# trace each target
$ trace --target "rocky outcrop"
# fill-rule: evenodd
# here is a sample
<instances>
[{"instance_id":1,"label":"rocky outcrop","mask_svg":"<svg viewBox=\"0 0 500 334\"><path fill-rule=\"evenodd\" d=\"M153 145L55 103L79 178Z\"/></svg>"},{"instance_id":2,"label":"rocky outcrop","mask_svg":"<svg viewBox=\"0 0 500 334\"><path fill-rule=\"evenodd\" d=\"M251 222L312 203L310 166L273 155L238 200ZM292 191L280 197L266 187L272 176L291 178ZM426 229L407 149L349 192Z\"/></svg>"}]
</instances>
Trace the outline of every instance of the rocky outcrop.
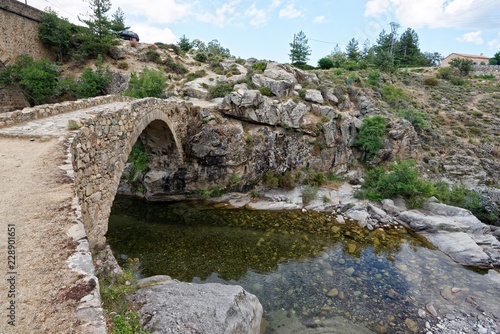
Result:
<instances>
[{"instance_id":1,"label":"rocky outcrop","mask_svg":"<svg viewBox=\"0 0 500 334\"><path fill-rule=\"evenodd\" d=\"M263 311L262 307L256 296L246 291L240 286L216 284L197 284L185 283L166 279L168 280L157 280L152 286L141 288L129 297L130 301L137 305L141 305L139 311L144 327L152 333L167 333L176 334L193 333L216 334L260 334L260 327ZM153 276L148 281L155 281Z\"/></svg>"}]
</instances>

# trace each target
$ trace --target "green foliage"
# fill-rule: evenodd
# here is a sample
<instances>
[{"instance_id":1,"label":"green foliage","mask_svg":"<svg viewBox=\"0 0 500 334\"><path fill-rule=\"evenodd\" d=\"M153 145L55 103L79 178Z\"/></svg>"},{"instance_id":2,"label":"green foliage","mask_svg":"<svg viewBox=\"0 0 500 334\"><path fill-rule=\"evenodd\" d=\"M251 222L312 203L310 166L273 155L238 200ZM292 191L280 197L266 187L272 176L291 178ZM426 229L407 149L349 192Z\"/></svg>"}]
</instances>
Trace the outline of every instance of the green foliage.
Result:
<instances>
[{"instance_id":1,"label":"green foliage","mask_svg":"<svg viewBox=\"0 0 500 334\"><path fill-rule=\"evenodd\" d=\"M143 175L149 171L149 159L147 153L141 140L139 138L133 146L128 158L127 162L132 163L134 171L143 173ZM135 174L134 172L130 174Z\"/></svg>"},{"instance_id":2,"label":"green foliage","mask_svg":"<svg viewBox=\"0 0 500 334\"><path fill-rule=\"evenodd\" d=\"M334 65L333 60L329 57L323 57L325 58L321 58L318 62L318 67L321 69L329 69L334 67Z\"/></svg>"},{"instance_id":3,"label":"green foliage","mask_svg":"<svg viewBox=\"0 0 500 334\"><path fill-rule=\"evenodd\" d=\"M252 69L256 71L262 72L266 69L267 65L267 63L265 62L257 62L252 65Z\"/></svg>"},{"instance_id":4,"label":"green foliage","mask_svg":"<svg viewBox=\"0 0 500 334\"><path fill-rule=\"evenodd\" d=\"M129 87L124 93L125 96L136 97L134 98L154 97L161 98L165 89L166 84L166 80L162 72L155 70L145 68L138 76L136 73L132 73L131 78L129 83Z\"/></svg>"},{"instance_id":5,"label":"green foliage","mask_svg":"<svg viewBox=\"0 0 500 334\"><path fill-rule=\"evenodd\" d=\"M192 81L196 79L196 78L200 78L206 76L206 71L202 69L203 70L198 70L194 72L188 73L187 77L186 75L186 80L188 81Z\"/></svg>"},{"instance_id":6,"label":"green foliage","mask_svg":"<svg viewBox=\"0 0 500 334\"><path fill-rule=\"evenodd\" d=\"M432 77L429 77L425 79L424 82L425 85L432 87L438 86L439 82L436 78Z\"/></svg>"},{"instance_id":7,"label":"green foliage","mask_svg":"<svg viewBox=\"0 0 500 334\"><path fill-rule=\"evenodd\" d=\"M215 188L207 189L198 189L197 191L197 195L202 198L206 199L219 197L222 196L223 192L221 188L219 187L213 187Z\"/></svg>"},{"instance_id":8,"label":"green foliage","mask_svg":"<svg viewBox=\"0 0 500 334\"><path fill-rule=\"evenodd\" d=\"M500 51L499 51L494 54L493 58L490 59L489 64L492 65L500 65Z\"/></svg>"},{"instance_id":9,"label":"green foliage","mask_svg":"<svg viewBox=\"0 0 500 334\"><path fill-rule=\"evenodd\" d=\"M99 56L95 71L87 67L82 73L80 78L77 83L73 88L73 94L78 98L86 98L98 96L105 94L105 89L111 80L111 74L108 68L104 68L102 62L102 58Z\"/></svg>"},{"instance_id":10,"label":"green foliage","mask_svg":"<svg viewBox=\"0 0 500 334\"><path fill-rule=\"evenodd\" d=\"M301 99L305 99L306 93L306 89L301 89L299 90L298 91L299 96Z\"/></svg>"},{"instance_id":11,"label":"green foliage","mask_svg":"<svg viewBox=\"0 0 500 334\"><path fill-rule=\"evenodd\" d=\"M165 71L167 72L174 73L179 75L183 75L189 72L189 70L181 63L177 63L172 57L168 56L167 57L165 61Z\"/></svg>"},{"instance_id":12,"label":"green foliage","mask_svg":"<svg viewBox=\"0 0 500 334\"><path fill-rule=\"evenodd\" d=\"M463 78L455 76L451 76L449 80L450 82L451 83L456 86L462 86L466 85L467 81Z\"/></svg>"},{"instance_id":13,"label":"green foliage","mask_svg":"<svg viewBox=\"0 0 500 334\"><path fill-rule=\"evenodd\" d=\"M290 190L294 188L296 184L295 181L295 179L291 171L287 171L282 175L278 177L278 186L282 188Z\"/></svg>"},{"instance_id":14,"label":"green foliage","mask_svg":"<svg viewBox=\"0 0 500 334\"><path fill-rule=\"evenodd\" d=\"M184 52L187 52L193 48L192 44L189 39L184 36L186 35L183 35L180 39L178 43L179 48Z\"/></svg>"},{"instance_id":15,"label":"green foliage","mask_svg":"<svg viewBox=\"0 0 500 334\"><path fill-rule=\"evenodd\" d=\"M354 142L354 146L359 148L362 153L361 161L367 161L377 154L383 144L382 139L385 135L386 122L385 118L379 116L375 116L370 118L365 118L361 127L358 134L358 139Z\"/></svg>"},{"instance_id":16,"label":"green foliage","mask_svg":"<svg viewBox=\"0 0 500 334\"><path fill-rule=\"evenodd\" d=\"M42 43L52 48L56 52L58 61L63 61L63 58L67 55L71 47L72 33L71 28L72 26L66 18L59 18L56 12L51 10L49 10L41 15L41 22L39 26L39 37Z\"/></svg>"},{"instance_id":17,"label":"green foliage","mask_svg":"<svg viewBox=\"0 0 500 334\"><path fill-rule=\"evenodd\" d=\"M310 185L318 187L323 185L325 182L325 177L323 173L321 172L315 172L317 173L310 174L306 181L307 184Z\"/></svg>"},{"instance_id":18,"label":"green foliage","mask_svg":"<svg viewBox=\"0 0 500 334\"><path fill-rule=\"evenodd\" d=\"M327 174L327 180L330 181L339 181L340 179L335 173L331 173L331 172Z\"/></svg>"},{"instance_id":19,"label":"green foliage","mask_svg":"<svg viewBox=\"0 0 500 334\"><path fill-rule=\"evenodd\" d=\"M476 79L489 80L493 80L495 79L495 75L491 74L484 74L482 75L475 75L474 78Z\"/></svg>"},{"instance_id":20,"label":"green foliage","mask_svg":"<svg viewBox=\"0 0 500 334\"><path fill-rule=\"evenodd\" d=\"M437 77L445 80L449 80L452 77L453 73L453 68L451 67L440 67L438 70Z\"/></svg>"},{"instance_id":21,"label":"green foliage","mask_svg":"<svg viewBox=\"0 0 500 334\"><path fill-rule=\"evenodd\" d=\"M414 208L419 207L433 194L434 190L432 183L421 180L418 172L415 168L415 162L411 160L407 160L399 162L393 162L387 171L382 167L376 167L368 171L366 180L362 190L355 195L359 198L367 198L373 201L379 201L386 198L392 198L399 195L406 199L409 207Z\"/></svg>"},{"instance_id":22,"label":"green foliage","mask_svg":"<svg viewBox=\"0 0 500 334\"><path fill-rule=\"evenodd\" d=\"M82 30L80 50L89 57L96 57L100 54L107 54L111 47L117 44L116 35L111 31L112 24L107 16L107 12L111 9L111 4L110 0L88 0L90 11L86 20L79 18L80 21L86 25L88 29Z\"/></svg>"},{"instance_id":23,"label":"green foliage","mask_svg":"<svg viewBox=\"0 0 500 334\"><path fill-rule=\"evenodd\" d=\"M305 185L302 191L302 200L304 204L307 204L317 198L318 190L317 186Z\"/></svg>"},{"instance_id":24,"label":"green foliage","mask_svg":"<svg viewBox=\"0 0 500 334\"><path fill-rule=\"evenodd\" d=\"M450 66L454 68L458 69L461 75L464 76L468 75L472 70L474 65L474 62L470 59L459 58L455 58L449 62Z\"/></svg>"},{"instance_id":25,"label":"green foliage","mask_svg":"<svg viewBox=\"0 0 500 334\"><path fill-rule=\"evenodd\" d=\"M117 66L120 70L121 69L125 70L129 68L129 64L125 61L120 61L122 62L118 62Z\"/></svg>"},{"instance_id":26,"label":"green foliage","mask_svg":"<svg viewBox=\"0 0 500 334\"><path fill-rule=\"evenodd\" d=\"M262 87L259 87L259 91L262 95L267 96L272 96L274 95L269 87L264 86L260 86Z\"/></svg>"},{"instance_id":27,"label":"green foliage","mask_svg":"<svg viewBox=\"0 0 500 334\"><path fill-rule=\"evenodd\" d=\"M233 85L228 83L221 83L219 84L209 88L209 93L212 98L224 97L228 94L230 94L233 90Z\"/></svg>"},{"instance_id":28,"label":"green foliage","mask_svg":"<svg viewBox=\"0 0 500 334\"><path fill-rule=\"evenodd\" d=\"M416 110L412 109L401 109L400 111L399 109L397 116L403 118L407 120L411 123L415 130L419 131L428 128L429 126L425 119L425 114Z\"/></svg>"},{"instance_id":29,"label":"green foliage","mask_svg":"<svg viewBox=\"0 0 500 334\"><path fill-rule=\"evenodd\" d=\"M263 177L263 182L266 187L271 188L277 188L279 185L279 178L275 176L274 172L270 170L266 172Z\"/></svg>"},{"instance_id":30,"label":"green foliage","mask_svg":"<svg viewBox=\"0 0 500 334\"><path fill-rule=\"evenodd\" d=\"M67 88L66 83L60 80L60 73L59 69L56 65L45 59L34 61L29 55L20 55L13 65L8 65L3 72L0 72L0 87L13 84L18 86L31 105L37 105L52 102L54 98L62 93Z\"/></svg>"},{"instance_id":31,"label":"green foliage","mask_svg":"<svg viewBox=\"0 0 500 334\"><path fill-rule=\"evenodd\" d=\"M119 6L116 11L112 16L112 20L110 22L110 27L112 31L117 32L129 29L131 27L126 26L125 23L125 15L123 11Z\"/></svg>"},{"instance_id":32,"label":"green foliage","mask_svg":"<svg viewBox=\"0 0 500 334\"><path fill-rule=\"evenodd\" d=\"M154 50L148 49L145 53L144 55L147 61L152 62L159 64L163 63L162 62L160 54L156 51Z\"/></svg>"},{"instance_id":33,"label":"green foliage","mask_svg":"<svg viewBox=\"0 0 500 334\"><path fill-rule=\"evenodd\" d=\"M111 334L150 334L149 330L143 330L142 328L139 314L135 311L130 311L123 314L116 315L113 319L113 325Z\"/></svg>"},{"instance_id":34,"label":"green foliage","mask_svg":"<svg viewBox=\"0 0 500 334\"><path fill-rule=\"evenodd\" d=\"M352 38L348 43L346 47L346 52L345 52L347 60L355 63L359 61L361 56L359 50L359 46L358 41L354 38Z\"/></svg>"},{"instance_id":35,"label":"green foliage","mask_svg":"<svg viewBox=\"0 0 500 334\"><path fill-rule=\"evenodd\" d=\"M203 63L207 62L208 58L207 54L204 52L197 52L194 57L195 60L200 62Z\"/></svg>"},{"instance_id":36,"label":"green foliage","mask_svg":"<svg viewBox=\"0 0 500 334\"><path fill-rule=\"evenodd\" d=\"M293 43L290 43L290 52L289 56L292 64L306 64L309 59L311 53L311 49L308 45L308 40L302 30L298 34L294 35L294 39Z\"/></svg>"},{"instance_id":37,"label":"green foliage","mask_svg":"<svg viewBox=\"0 0 500 334\"><path fill-rule=\"evenodd\" d=\"M390 104L394 104L405 98L405 94L403 89L402 88L395 85L383 85L380 89L380 93L381 93L384 100Z\"/></svg>"},{"instance_id":38,"label":"green foliage","mask_svg":"<svg viewBox=\"0 0 500 334\"><path fill-rule=\"evenodd\" d=\"M374 71L370 71L368 75L367 83L372 86L377 86L379 82L380 78L380 72L377 70L372 70Z\"/></svg>"}]
</instances>

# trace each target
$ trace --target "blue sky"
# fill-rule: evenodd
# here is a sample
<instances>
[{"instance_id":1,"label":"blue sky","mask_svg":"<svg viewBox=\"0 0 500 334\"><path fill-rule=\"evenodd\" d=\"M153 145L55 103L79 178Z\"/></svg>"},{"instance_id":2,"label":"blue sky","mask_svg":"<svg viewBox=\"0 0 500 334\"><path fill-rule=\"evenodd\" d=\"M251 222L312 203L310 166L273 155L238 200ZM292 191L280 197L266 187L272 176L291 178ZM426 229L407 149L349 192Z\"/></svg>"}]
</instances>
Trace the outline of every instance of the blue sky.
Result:
<instances>
[{"instance_id":1,"label":"blue sky","mask_svg":"<svg viewBox=\"0 0 500 334\"><path fill-rule=\"evenodd\" d=\"M219 0L211 1L187 0L111 0L110 16L119 7L124 11L127 25L140 35L141 42L151 42L176 43L183 34L191 40L199 39L207 43L216 38L223 47L228 48L234 56L245 58L253 57L285 63L290 61L289 53L294 34L303 31L308 39L308 44L312 51L308 64L315 65L319 59L331 53L337 44L343 52L350 39L356 38L361 48L367 39L373 44L382 30L390 31L390 22L399 23L398 34L402 34L408 27L418 32L420 51L439 52L443 57L453 52L485 55L490 57L500 50L500 0L352 0L348 1L332 0L304 0L300 1L286 0ZM88 0L27 0L28 4L39 9L50 7L74 23L78 23L77 16L83 17L89 10Z\"/></svg>"}]
</instances>

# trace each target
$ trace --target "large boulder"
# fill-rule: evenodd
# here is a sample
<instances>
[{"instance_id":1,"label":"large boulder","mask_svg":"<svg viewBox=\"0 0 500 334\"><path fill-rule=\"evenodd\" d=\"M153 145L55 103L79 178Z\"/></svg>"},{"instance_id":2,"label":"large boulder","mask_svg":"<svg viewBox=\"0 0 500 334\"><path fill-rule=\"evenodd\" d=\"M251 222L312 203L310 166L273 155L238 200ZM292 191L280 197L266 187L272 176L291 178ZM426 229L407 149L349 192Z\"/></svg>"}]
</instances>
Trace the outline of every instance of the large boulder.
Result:
<instances>
[{"instance_id":1,"label":"large boulder","mask_svg":"<svg viewBox=\"0 0 500 334\"><path fill-rule=\"evenodd\" d=\"M320 91L319 90L311 89L307 89L305 95L305 100L308 101L320 104L322 104L324 103L324 99Z\"/></svg>"},{"instance_id":2,"label":"large boulder","mask_svg":"<svg viewBox=\"0 0 500 334\"><path fill-rule=\"evenodd\" d=\"M274 62L268 62L266 68L264 72L264 76L275 80L284 80L289 82L296 83L295 74L293 73L293 69L289 66L282 64L281 64Z\"/></svg>"},{"instance_id":3,"label":"large boulder","mask_svg":"<svg viewBox=\"0 0 500 334\"><path fill-rule=\"evenodd\" d=\"M212 334L260 334L260 327L263 311L262 307L256 296L246 291L241 286L216 284L197 284L185 283L172 280L166 280L158 284L140 289L129 297L130 301L137 305L141 305L139 311L144 327L154 334L164 333L175 334L195 333Z\"/></svg>"},{"instance_id":4,"label":"large boulder","mask_svg":"<svg viewBox=\"0 0 500 334\"><path fill-rule=\"evenodd\" d=\"M189 82L186 82L182 90L185 95L199 99L209 99L210 95L208 89L208 88L216 85L215 80L211 80L207 77L202 77Z\"/></svg>"},{"instance_id":5,"label":"large boulder","mask_svg":"<svg viewBox=\"0 0 500 334\"><path fill-rule=\"evenodd\" d=\"M268 125L275 125L278 123L279 119L278 109L274 105L272 100L262 95L259 91L253 90L240 90L227 95L219 106L219 110L223 113L234 117L238 119Z\"/></svg>"},{"instance_id":6,"label":"large boulder","mask_svg":"<svg viewBox=\"0 0 500 334\"><path fill-rule=\"evenodd\" d=\"M281 123L286 126L288 126L295 129L299 129L302 123L303 118L305 114L309 112L310 107L305 104L301 102L297 104L291 99L281 105L282 112L281 119Z\"/></svg>"},{"instance_id":7,"label":"large boulder","mask_svg":"<svg viewBox=\"0 0 500 334\"><path fill-rule=\"evenodd\" d=\"M257 74L252 76L252 80L256 85L266 87L270 89L272 93L278 97L283 97L290 96L294 90L295 84L293 81L285 80L276 80L263 75Z\"/></svg>"}]
</instances>

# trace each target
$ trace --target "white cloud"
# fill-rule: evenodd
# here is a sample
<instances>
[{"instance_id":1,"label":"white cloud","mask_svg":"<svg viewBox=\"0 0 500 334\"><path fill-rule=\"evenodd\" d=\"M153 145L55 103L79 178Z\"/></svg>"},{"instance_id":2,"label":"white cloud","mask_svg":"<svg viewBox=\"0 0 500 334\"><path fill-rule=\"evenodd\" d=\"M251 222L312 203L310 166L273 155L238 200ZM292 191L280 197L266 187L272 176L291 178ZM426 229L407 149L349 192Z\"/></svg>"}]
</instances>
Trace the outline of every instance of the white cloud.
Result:
<instances>
[{"instance_id":1,"label":"white cloud","mask_svg":"<svg viewBox=\"0 0 500 334\"><path fill-rule=\"evenodd\" d=\"M114 7L121 7L125 13L126 19L132 16L145 16L150 23L170 23L178 21L193 14L193 5L189 3L179 3L175 0L148 0L147 2L134 0L115 0L113 3Z\"/></svg>"},{"instance_id":2,"label":"white cloud","mask_svg":"<svg viewBox=\"0 0 500 334\"><path fill-rule=\"evenodd\" d=\"M265 11L257 8L256 7L254 3L250 8L245 11L245 15L252 18L251 19L250 24L254 26L259 26L264 24L267 23L267 15Z\"/></svg>"},{"instance_id":3,"label":"white cloud","mask_svg":"<svg viewBox=\"0 0 500 334\"><path fill-rule=\"evenodd\" d=\"M500 49L500 39L492 39L494 40L490 40L487 44L489 49L498 50Z\"/></svg>"},{"instance_id":4,"label":"white cloud","mask_svg":"<svg viewBox=\"0 0 500 334\"><path fill-rule=\"evenodd\" d=\"M281 0L273 0L270 7L272 9L276 8L280 6L282 2Z\"/></svg>"},{"instance_id":5,"label":"white cloud","mask_svg":"<svg viewBox=\"0 0 500 334\"><path fill-rule=\"evenodd\" d=\"M317 16L313 19L313 23L318 24L327 22L326 21L326 17L324 16Z\"/></svg>"},{"instance_id":6,"label":"white cloud","mask_svg":"<svg viewBox=\"0 0 500 334\"><path fill-rule=\"evenodd\" d=\"M213 24L219 27L223 27L228 24L232 21L238 16L235 5L234 3L228 2L217 8L214 13L206 12L202 14L197 14L198 20L209 23Z\"/></svg>"},{"instance_id":7,"label":"white cloud","mask_svg":"<svg viewBox=\"0 0 500 334\"><path fill-rule=\"evenodd\" d=\"M301 16L302 12L296 9L294 4L288 4L287 6L279 11L279 17L281 18L285 18L292 19Z\"/></svg>"},{"instance_id":8,"label":"white cloud","mask_svg":"<svg viewBox=\"0 0 500 334\"><path fill-rule=\"evenodd\" d=\"M141 42L151 43L160 42L166 43L168 44L177 42L177 38L172 31L168 28L161 29L144 24L137 24L131 26L131 30L135 31L139 36Z\"/></svg>"},{"instance_id":9,"label":"white cloud","mask_svg":"<svg viewBox=\"0 0 500 334\"><path fill-rule=\"evenodd\" d=\"M370 0L365 5L364 16L376 16L387 12L391 12L395 15L395 19L404 26L411 27L415 29L425 26L432 28L493 28L498 25L497 13L499 13L497 1L491 0L421 0L417 1L403 0Z\"/></svg>"},{"instance_id":10,"label":"white cloud","mask_svg":"<svg viewBox=\"0 0 500 334\"><path fill-rule=\"evenodd\" d=\"M457 41L469 43L472 43L478 45L482 45L484 41L483 40L481 31L475 31L477 32L472 32L463 34L461 37L457 38Z\"/></svg>"}]
</instances>

